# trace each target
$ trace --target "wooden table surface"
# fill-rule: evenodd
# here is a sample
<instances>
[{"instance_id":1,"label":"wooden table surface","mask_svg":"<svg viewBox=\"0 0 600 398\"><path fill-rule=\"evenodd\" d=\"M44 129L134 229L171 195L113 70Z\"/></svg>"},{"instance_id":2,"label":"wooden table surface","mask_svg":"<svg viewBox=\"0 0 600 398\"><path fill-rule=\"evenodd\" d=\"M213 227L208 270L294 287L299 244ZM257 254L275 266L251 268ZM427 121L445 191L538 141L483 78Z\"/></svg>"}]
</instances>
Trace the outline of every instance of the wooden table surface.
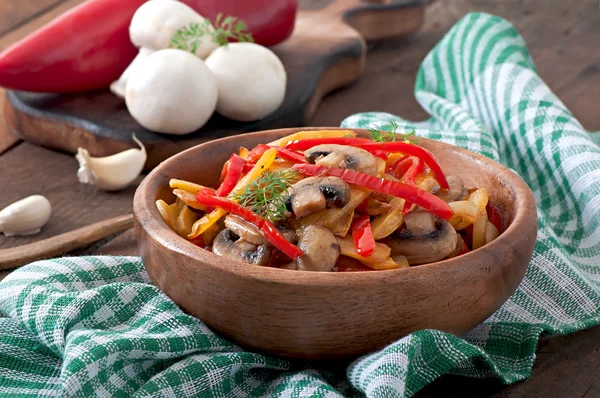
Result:
<instances>
[{"instance_id":1,"label":"wooden table surface","mask_svg":"<svg viewBox=\"0 0 600 398\"><path fill-rule=\"evenodd\" d=\"M425 26L411 38L371 44L366 73L355 85L334 93L325 99L310 124L321 126L337 126L345 116L362 111L388 111L415 120L423 120L427 115L414 100L413 87L418 67L426 54L443 36L453 24L469 11L483 11L501 16L511 21L526 39L542 78L588 130L600 131L600 3L596 0L582 0L570 2L559 0L536 1L520 0L438 0L428 6ZM53 204L52 218L41 234L32 237L8 238L0 235L0 249L16 246L48 237L115 216L131 212L134 186L118 193L106 194L91 186L78 183L76 175L77 163L72 155L56 152L20 141L0 117L0 184L3 192L0 196L0 209L14 201L32 194L44 194ZM543 338L538 347L536 362L530 379L512 386L504 386L494 381L469 379L453 376L444 376L417 394L422 397L600 397L600 326L568 336ZM1 0L0 5L0 50L5 48L82 0ZM137 255L138 251L132 230L89 247L76 254ZM318 8L326 4L328 0L300 0L301 8Z\"/></svg>"}]
</instances>

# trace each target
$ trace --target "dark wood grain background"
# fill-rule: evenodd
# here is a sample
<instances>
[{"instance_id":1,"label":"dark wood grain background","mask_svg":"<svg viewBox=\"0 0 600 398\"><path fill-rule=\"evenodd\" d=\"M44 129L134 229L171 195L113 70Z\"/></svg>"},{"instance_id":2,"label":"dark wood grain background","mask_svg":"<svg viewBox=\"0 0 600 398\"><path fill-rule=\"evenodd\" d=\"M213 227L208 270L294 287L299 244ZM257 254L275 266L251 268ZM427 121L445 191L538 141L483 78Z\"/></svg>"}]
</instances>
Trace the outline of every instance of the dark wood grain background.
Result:
<instances>
[{"instance_id":1,"label":"dark wood grain background","mask_svg":"<svg viewBox=\"0 0 600 398\"><path fill-rule=\"evenodd\" d=\"M526 40L541 76L584 126L590 130L600 130L600 3L596 0L563 1L559 0L438 0L428 6L425 25L419 32L409 38L369 44L370 52L365 73L355 85L335 92L323 100L310 125L337 126L343 118L353 113L367 111L383 111L397 114L412 120L424 120L428 116L414 100L413 91L414 80L421 61L453 24L468 12L483 11L503 17L511 21ZM0 248L14 247L111 217L131 212L134 187L116 194L108 194L77 182L77 163L72 155L56 152L19 141L0 117L0 208L23 197L38 193L47 196L53 205L52 218L41 234L32 237L8 238L0 235ZM568 336L543 338L538 347L536 360L531 379L508 387L491 380L477 380L445 375L417 394L422 397L600 397L600 326ZM1 0L0 5L0 50L5 48L82 0ZM104 240L80 252L87 254L137 255L137 247L131 230L111 239ZM326 5L328 0L299 0L302 9L315 9Z\"/></svg>"}]
</instances>

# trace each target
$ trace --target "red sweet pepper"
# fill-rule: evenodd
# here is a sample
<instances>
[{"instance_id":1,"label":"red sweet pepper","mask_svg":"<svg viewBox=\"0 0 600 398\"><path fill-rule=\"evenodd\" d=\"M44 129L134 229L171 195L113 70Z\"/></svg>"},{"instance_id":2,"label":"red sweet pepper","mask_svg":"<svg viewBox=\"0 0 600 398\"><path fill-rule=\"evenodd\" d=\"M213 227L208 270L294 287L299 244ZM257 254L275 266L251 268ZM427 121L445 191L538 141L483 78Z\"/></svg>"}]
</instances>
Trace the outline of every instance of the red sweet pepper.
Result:
<instances>
[{"instance_id":1,"label":"red sweet pepper","mask_svg":"<svg viewBox=\"0 0 600 398\"><path fill-rule=\"evenodd\" d=\"M286 160L296 163L307 163L303 155L297 152L284 148L276 147L277 155L279 158ZM259 144L248 153L246 160L250 162L256 162L263 155L265 151L271 148L271 147L265 144Z\"/></svg>"},{"instance_id":2,"label":"red sweet pepper","mask_svg":"<svg viewBox=\"0 0 600 398\"><path fill-rule=\"evenodd\" d=\"M75 92L108 87L112 81L116 80L135 57L138 51L131 43L128 30L131 19L135 11L147 0L88 0L63 14L6 50L0 54L0 86L11 89L41 92Z\"/></svg>"},{"instance_id":3,"label":"red sweet pepper","mask_svg":"<svg viewBox=\"0 0 600 398\"><path fill-rule=\"evenodd\" d=\"M118 79L137 54L138 50L132 45L129 35L129 25L135 12L147 0L87 0L58 17L0 54L0 86L10 89L39 92L74 92L105 88ZM183 0L202 15L212 20L220 13L226 16L234 16L244 21L256 43L268 46L276 44L286 39L293 31L298 0Z\"/></svg>"},{"instance_id":4,"label":"red sweet pepper","mask_svg":"<svg viewBox=\"0 0 600 398\"><path fill-rule=\"evenodd\" d=\"M297 0L180 0L213 22L218 14L235 16L244 21L248 28L247 31L251 33L255 42L265 46L273 46L287 39L292 33L294 28L297 8Z\"/></svg>"},{"instance_id":5,"label":"red sweet pepper","mask_svg":"<svg viewBox=\"0 0 600 398\"><path fill-rule=\"evenodd\" d=\"M430 168L441 188L449 189L448 183L439 163L436 160L432 153L420 146L409 143L401 142L385 142L381 143L361 138L340 138L333 137L329 138L324 138L300 140L292 142L286 145L286 149L305 150L321 144L329 144L348 145L364 149L376 155L388 152L398 152L418 157Z\"/></svg>"},{"instance_id":6,"label":"red sweet pepper","mask_svg":"<svg viewBox=\"0 0 600 398\"><path fill-rule=\"evenodd\" d=\"M503 233L503 224L502 217L497 207L493 205L488 202L486 206L489 221L496 227L499 233Z\"/></svg>"},{"instance_id":7,"label":"red sweet pepper","mask_svg":"<svg viewBox=\"0 0 600 398\"><path fill-rule=\"evenodd\" d=\"M269 221L258 215L247 208L225 198L216 196L213 190L206 188L201 188L196 197L197 202L206 206L221 208L231 214L236 215L253 224L261 230L270 243L290 258L295 259L304 253L299 248L286 240L279 230Z\"/></svg>"},{"instance_id":8,"label":"red sweet pepper","mask_svg":"<svg viewBox=\"0 0 600 398\"><path fill-rule=\"evenodd\" d=\"M376 244L372 232L370 221L370 217L368 215L360 216L354 220L351 227L353 240L358 254L365 257L371 254L375 250Z\"/></svg>"},{"instance_id":9,"label":"red sweet pepper","mask_svg":"<svg viewBox=\"0 0 600 398\"><path fill-rule=\"evenodd\" d=\"M439 198L427 192L416 187L386 179L350 170L307 164L296 164L291 168L305 175L316 176L333 176L338 177L350 184L352 184L377 192L402 198L410 201L439 217L447 220L451 218L454 213L448 204Z\"/></svg>"},{"instance_id":10,"label":"red sweet pepper","mask_svg":"<svg viewBox=\"0 0 600 398\"><path fill-rule=\"evenodd\" d=\"M227 196L234 188L240 179L241 178L244 166L244 160L236 154L232 154L228 161L226 163L224 167L224 173L225 175L220 186L219 187L216 192L216 196ZM223 171L222 174L223 177Z\"/></svg>"},{"instance_id":11,"label":"red sweet pepper","mask_svg":"<svg viewBox=\"0 0 600 398\"><path fill-rule=\"evenodd\" d=\"M407 156L397 160L391 167L390 174L395 177L401 179L402 182L411 185L415 185L415 179L424 169L423 162L418 158L414 156ZM409 201L405 201L402 212L405 214L409 212L413 204Z\"/></svg>"}]
</instances>

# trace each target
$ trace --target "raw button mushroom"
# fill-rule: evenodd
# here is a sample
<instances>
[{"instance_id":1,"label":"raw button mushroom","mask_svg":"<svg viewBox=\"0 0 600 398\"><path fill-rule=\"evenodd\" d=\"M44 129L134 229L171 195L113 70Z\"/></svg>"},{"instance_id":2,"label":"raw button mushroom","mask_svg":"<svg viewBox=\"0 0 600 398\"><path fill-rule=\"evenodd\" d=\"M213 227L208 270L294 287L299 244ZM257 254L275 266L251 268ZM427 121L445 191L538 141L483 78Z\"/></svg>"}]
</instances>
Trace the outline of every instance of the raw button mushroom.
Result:
<instances>
[{"instance_id":1,"label":"raw button mushroom","mask_svg":"<svg viewBox=\"0 0 600 398\"><path fill-rule=\"evenodd\" d=\"M239 121L252 121L264 118L275 111L282 104L285 94L287 78L284 66L276 55L271 50L253 43L245 42L243 43L232 43L214 50L206 60L206 64L216 77L218 89L218 95L217 112L228 118Z\"/></svg>"},{"instance_id":2,"label":"raw button mushroom","mask_svg":"<svg viewBox=\"0 0 600 398\"><path fill-rule=\"evenodd\" d=\"M178 30L192 24L203 24L206 20L191 8L184 4L175 0L153 0L148 1L138 8L133 17L129 29L130 39L135 46L140 48L139 54L124 72L119 79L111 84L111 91L120 98L124 98L128 79L135 74L134 70L138 68L149 55L156 51L169 48L171 41ZM209 34L199 40L199 44L195 50L195 55L203 59L207 57L217 46ZM214 28L209 24L209 30Z\"/></svg>"},{"instance_id":3,"label":"raw button mushroom","mask_svg":"<svg viewBox=\"0 0 600 398\"><path fill-rule=\"evenodd\" d=\"M135 74L131 76L127 85L126 96L126 104L131 116L144 127L156 132L180 135L190 133L202 127L208 120L214 112L217 101L217 85L214 77L201 59L183 50L169 49L155 52L144 60ZM155 1L169 1L167 0L151 0Z\"/></svg>"}]
</instances>

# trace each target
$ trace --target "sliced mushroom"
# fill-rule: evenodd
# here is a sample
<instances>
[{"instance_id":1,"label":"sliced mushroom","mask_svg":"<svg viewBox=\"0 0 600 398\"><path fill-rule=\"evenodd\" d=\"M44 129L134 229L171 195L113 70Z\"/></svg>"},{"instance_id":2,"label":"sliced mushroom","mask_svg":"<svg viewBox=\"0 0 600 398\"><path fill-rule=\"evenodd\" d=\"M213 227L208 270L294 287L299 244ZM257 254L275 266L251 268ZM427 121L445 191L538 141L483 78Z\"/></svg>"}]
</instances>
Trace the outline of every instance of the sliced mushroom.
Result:
<instances>
[{"instance_id":1,"label":"sliced mushroom","mask_svg":"<svg viewBox=\"0 0 600 398\"><path fill-rule=\"evenodd\" d=\"M264 266L268 264L271 256L270 249L267 245L254 245L240 238L229 229L225 228L216 236L212 249L213 253L225 257L241 261L252 264Z\"/></svg>"},{"instance_id":2,"label":"sliced mushroom","mask_svg":"<svg viewBox=\"0 0 600 398\"><path fill-rule=\"evenodd\" d=\"M415 211L407 214L405 219L406 229L399 230L381 242L391 247L391 256L401 255L405 256L410 264L414 265L434 262L444 259L454 251L457 243L456 232L450 223L444 220L434 219L432 215L428 213L419 211Z\"/></svg>"},{"instance_id":3,"label":"sliced mushroom","mask_svg":"<svg viewBox=\"0 0 600 398\"><path fill-rule=\"evenodd\" d=\"M356 147L331 144L326 144L322 145L318 145L304 152L307 161L314 164L329 167L334 167L353 170L372 175L376 175L378 168L378 162L376 157L365 150Z\"/></svg>"},{"instance_id":4,"label":"sliced mushroom","mask_svg":"<svg viewBox=\"0 0 600 398\"><path fill-rule=\"evenodd\" d=\"M238 236L245 241L254 245L263 245L267 244L267 240L262 233L259 228L237 216L229 215L225 219L225 227L231 230L234 234Z\"/></svg>"},{"instance_id":5,"label":"sliced mushroom","mask_svg":"<svg viewBox=\"0 0 600 398\"><path fill-rule=\"evenodd\" d=\"M340 247L334 235L328 229L318 226L309 226L304 231L299 241L298 246L305 254L296 259L297 269L307 271L329 272L337 262L340 254Z\"/></svg>"},{"instance_id":6,"label":"sliced mushroom","mask_svg":"<svg viewBox=\"0 0 600 398\"><path fill-rule=\"evenodd\" d=\"M287 227L283 227L279 226L277 227L281 233L287 241L294 244L298 242L298 237L296 231Z\"/></svg>"},{"instance_id":7,"label":"sliced mushroom","mask_svg":"<svg viewBox=\"0 0 600 398\"><path fill-rule=\"evenodd\" d=\"M295 216L300 218L324 209L334 207L342 208L347 204L351 196L350 187L346 182L337 177L309 177L298 182L290 187L286 201L289 210L294 212Z\"/></svg>"},{"instance_id":8,"label":"sliced mushroom","mask_svg":"<svg viewBox=\"0 0 600 398\"><path fill-rule=\"evenodd\" d=\"M459 177L455 176L448 176L447 179L450 189L440 189L434 194L438 197L448 203L449 202L457 201L461 200L469 195L468 190L464 186L463 180Z\"/></svg>"}]
</instances>

